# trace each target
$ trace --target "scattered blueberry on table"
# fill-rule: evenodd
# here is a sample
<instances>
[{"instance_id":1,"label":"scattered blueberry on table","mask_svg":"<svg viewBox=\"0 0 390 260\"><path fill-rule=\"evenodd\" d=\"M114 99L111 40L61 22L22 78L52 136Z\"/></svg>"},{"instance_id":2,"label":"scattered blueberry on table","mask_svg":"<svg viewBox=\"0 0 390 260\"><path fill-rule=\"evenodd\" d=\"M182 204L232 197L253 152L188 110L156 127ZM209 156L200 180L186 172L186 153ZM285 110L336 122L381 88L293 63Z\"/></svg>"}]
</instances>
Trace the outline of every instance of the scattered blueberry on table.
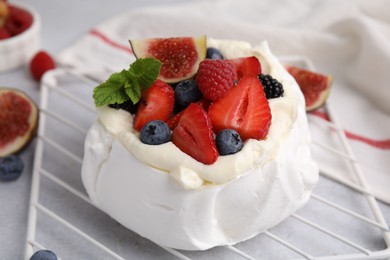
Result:
<instances>
[{"instance_id":1,"label":"scattered blueberry on table","mask_svg":"<svg viewBox=\"0 0 390 260\"><path fill-rule=\"evenodd\" d=\"M36 252L31 256L30 260L58 260L58 259L55 253L49 250L40 250Z\"/></svg>"},{"instance_id":2,"label":"scattered blueberry on table","mask_svg":"<svg viewBox=\"0 0 390 260\"><path fill-rule=\"evenodd\" d=\"M0 157L0 180L3 181L12 181L18 179L22 173L24 168L24 164L20 157L16 155L11 155L4 157Z\"/></svg>"}]
</instances>

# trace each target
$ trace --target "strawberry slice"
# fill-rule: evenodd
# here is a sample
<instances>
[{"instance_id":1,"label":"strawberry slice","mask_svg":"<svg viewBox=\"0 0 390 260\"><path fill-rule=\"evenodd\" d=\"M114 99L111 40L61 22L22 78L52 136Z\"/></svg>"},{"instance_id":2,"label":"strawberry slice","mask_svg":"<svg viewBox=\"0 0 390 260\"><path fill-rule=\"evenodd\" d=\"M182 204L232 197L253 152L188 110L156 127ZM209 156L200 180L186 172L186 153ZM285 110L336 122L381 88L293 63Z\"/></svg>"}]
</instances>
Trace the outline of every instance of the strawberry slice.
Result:
<instances>
[{"instance_id":1,"label":"strawberry slice","mask_svg":"<svg viewBox=\"0 0 390 260\"><path fill-rule=\"evenodd\" d=\"M215 132L218 133L224 129L233 129L237 131L243 140L251 138L256 139L264 139L268 132L271 121L271 115L270 108L260 81L256 76L245 76L232 88L227 93L227 94L210 105L208 112Z\"/></svg>"},{"instance_id":2,"label":"strawberry slice","mask_svg":"<svg viewBox=\"0 0 390 260\"><path fill-rule=\"evenodd\" d=\"M240 79L245 76L248 75L252 75L256 76L260 74L261 74L261 65L259 61L255 56L250 56L252 57L237 58L228 60L230 61L235 65L238 79Z\"/></svg>"},{"instance_id":3,"label":"strawberry slice","mask_svg":"<svg viewBox=\"0 0 390 260\"><path fill-rule=\"evenodd\" d=\"M167 122L168 125L171 130L172 130L177 126L180 119L184 111L185 110L183 110L172 116ZM198 104L206 111L207 111L210 104L210 101L209 101L205 99L202 99L194 103Z\"/></svg>"},{"instance_id":4,"label":"strawberry slice","mask_svg":"<svg viewBox=\"0 0 390 260\"><path fill-rule=\"evenodd\" d=\"M172 131L172 142L182 151L201 163L208 164L212 164L218 159L218 152L214 140L211 122L207 113L199 104L191 103L183 112L183 113L176 128Z\"/></svg>"},{"instance_id":5,"label":"strawberry slice","mask_svg":"<svg viewBox=\"0 0 390 260\"><path fill-rule=\"evenodd\" d=\"M171 86L161 80L157 79L150 87L142 92L141 97L137 111L134 120L133 126L136 130L140 131L145 124L152 120L156 120L167 121L173 111L174 107L174 91Z\"/></svg>"},{"instance_id":6,"label":"strawberry slice","mask_svg":"<svg viewBox=\"0 0 390 260\"><path fill-rule=\"evenodd\" d=\"M166 122L169 128L172 130L177 126L182 115L184 111L185 110L181 111L174 115Z\"/></svg>"}]
</instances>

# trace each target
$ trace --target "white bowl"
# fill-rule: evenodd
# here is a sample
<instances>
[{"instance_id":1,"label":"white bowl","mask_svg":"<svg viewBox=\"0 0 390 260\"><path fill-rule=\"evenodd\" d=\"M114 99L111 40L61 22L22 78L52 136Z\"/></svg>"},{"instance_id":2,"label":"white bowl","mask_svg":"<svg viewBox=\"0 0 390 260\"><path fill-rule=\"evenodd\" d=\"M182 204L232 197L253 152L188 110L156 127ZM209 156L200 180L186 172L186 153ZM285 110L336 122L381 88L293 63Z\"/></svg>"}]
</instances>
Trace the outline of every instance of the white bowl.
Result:
<instances>
[{"instance_id":1,"label":"white bowl","mask_svg":"<svg viewBox=\"0 0 390 260\"><path fill-rule=\"evenodd\" d=\"M17 35L7 39L0 40L0 72L6 71L20 67L28 62L32 57L40 48L40 35L41 23L39 14L32 8L26 5L17 3L12 3L12 5L22 8L31 13L33 17L33 23L28 29L21 33Z\"/></svg>"}]
</instances>

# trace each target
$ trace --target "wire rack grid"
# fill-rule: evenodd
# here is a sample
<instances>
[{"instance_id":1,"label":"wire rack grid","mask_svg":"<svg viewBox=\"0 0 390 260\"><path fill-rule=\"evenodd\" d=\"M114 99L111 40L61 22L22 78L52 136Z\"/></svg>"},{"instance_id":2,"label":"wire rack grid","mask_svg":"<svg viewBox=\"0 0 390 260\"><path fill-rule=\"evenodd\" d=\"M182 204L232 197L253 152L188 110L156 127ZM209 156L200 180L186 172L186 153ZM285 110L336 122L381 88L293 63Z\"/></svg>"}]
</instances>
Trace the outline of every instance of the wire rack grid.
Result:
<instances>
[{"instance_id":1,"label":"wire rack grid","mask_svg":"<svg viewBox=\"0 0 390 260\"><path fill-rule=\"evenodd\" d=\"M41 88L40 113L40 122L35 154L26 242L25 258L28 259L35 250L49 248L56 252L63 259L213 259L385 259L390 257L390 236L389 229L375 197L370 191L361 169L353 153L344 131L341 127L332 108L327 104L326 109L331 121L325 121L309 115L309 125L318 124L326 130L332 129L336 138L341 145L339 149L328 144L313 142L316 149L322 149L345 160L355 181L347 181L321 169L321 177L319 187L315 189L308 204L277 226L249 240L236 245L219 247L204 251L181 251L157 245L126 229L95 207L86 194L81 183L80 172L83 154L83 142L89 125L96 119L92 100L85 100L97 83L86 73L77 72L70 69L57 69L45 75ZM301 66L314 70L313 64L306 57L283 57L284 62ZM351 204L358 205L355 209ZM345 202L342 198L348 198Z\"/></svg>"}]
</instances>

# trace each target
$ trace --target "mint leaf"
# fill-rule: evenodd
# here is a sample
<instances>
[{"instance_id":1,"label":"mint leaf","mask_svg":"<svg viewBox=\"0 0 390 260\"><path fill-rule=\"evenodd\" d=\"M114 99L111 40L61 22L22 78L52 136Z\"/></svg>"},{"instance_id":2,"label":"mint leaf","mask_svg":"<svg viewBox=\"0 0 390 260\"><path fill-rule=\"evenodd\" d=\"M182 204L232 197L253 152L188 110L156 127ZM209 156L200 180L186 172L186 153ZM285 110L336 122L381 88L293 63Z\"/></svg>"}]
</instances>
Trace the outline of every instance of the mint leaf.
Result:
<instances>
[{"instance_id":1,"label":"mint leaf","mask_svg":"<svg viewBox=\"0 0 390 260\"><path fill-rule=\"evenodd\" d=\"M129 98L130 98L133 103L134 104L135 104L140 100L141 94L141 88L138 84L137 82L131 82L133 83L127 82L125 85L125 89L124 87L125 92Z\"/></svg>"},{"instance_id":2,"label":"mint leaf","mask_svg":"<svg viewBox=\"0 0 390 260\"><path fill-rule=\"evenodd\" d=\"M127 81L129 76L127 70L122 70L121 72L115 73L110 76L106 81L95 88L93 92L93 96L96 107L104 105L118 103L122 103L129 99L129 98L124 90L124 86Z\"/></svg>"},{"instance_id":3,"label":"mint leaf","mask_svg":"<svg viewBox=\"0 0 390 260\"><path fill-rule=\"evenodd\" d=\"M135 61L130 67L129 72L133 81L133 83L139 85L136 87L141 87L141 90L145 89L152 85L153 83L157 78L159 74L161 66L161 62L153 58L143 58Z\"/></svg>"},{"instance_id":4,"label":"mint leaf","mask_svg":"<svg viewBox=\"0 0 390 260\"><path fill-rule=\"evenodd\" d=\"M152 58L144 58L142 59L138 59L132 64L128 70L123 70L120 72L112 74L105 82L96 87L93 92L93 96L95 104L97 107L110 104L118 103L122 103L130 99L135 105L140 99L142 91L150 87L157 78L159 74L161 66L161 62Z\"/></svg>"}]
</instances>

